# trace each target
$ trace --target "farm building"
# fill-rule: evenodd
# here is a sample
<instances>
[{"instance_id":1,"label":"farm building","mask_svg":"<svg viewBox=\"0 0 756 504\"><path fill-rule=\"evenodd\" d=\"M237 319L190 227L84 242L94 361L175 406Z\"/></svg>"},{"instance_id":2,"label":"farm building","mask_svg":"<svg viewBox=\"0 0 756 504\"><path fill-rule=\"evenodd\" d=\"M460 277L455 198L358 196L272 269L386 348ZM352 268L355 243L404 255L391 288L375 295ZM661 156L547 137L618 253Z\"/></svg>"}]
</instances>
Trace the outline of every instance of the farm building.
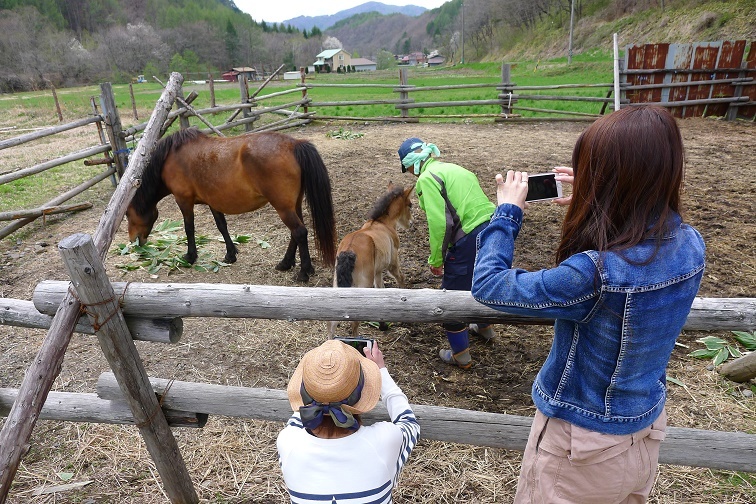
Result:
<instances>
[{"instance_id":1,"label":"farm building","mask_svg":"<svg viewBox=\"0 0 756 504\"><path fill-rule=\"evenodd\" d=\"M317 61L313 64L316 68L316 71L320 70L327 64L334 72L338 67L343 66L352 65L352 59L349 53L348 53L342 49L328 49L316 55Z\"/></svg>"},{"instance_id":2,"label":"farm building","mask_svg":"<svg viewBox=\"0 0 756 504\"><path fill-rule=\"evenodd\" d=\"M400 57L399 62L400 65L406 65L413 66L422 65L427 63L427 59L424 53L420 52L413 52L406 55Z\"/></svg>"},{"instance_id":3,"label":"farm building","mask_svg":"<svg viewBox=\"0 0 756 504\"><path fill-rule=\"evenodd\" d=\"M253 67L233 67L232 69L222 74L222 78L227 81L234 82L238 81L239 75L241 75L247 78L247 80L257 80L257 70Z\"/></svg>"},{"instance_id":4,"label":"farm building","mask_svg":"<svg viewBox=\"0 0 756 504\"><path fill-rule=\"evenodd\" d=\"M377 68L377 63L368 59L364 58L351 58L351 64L357 72L364 71L375 71Z\"/></svg>"}]
</instances>

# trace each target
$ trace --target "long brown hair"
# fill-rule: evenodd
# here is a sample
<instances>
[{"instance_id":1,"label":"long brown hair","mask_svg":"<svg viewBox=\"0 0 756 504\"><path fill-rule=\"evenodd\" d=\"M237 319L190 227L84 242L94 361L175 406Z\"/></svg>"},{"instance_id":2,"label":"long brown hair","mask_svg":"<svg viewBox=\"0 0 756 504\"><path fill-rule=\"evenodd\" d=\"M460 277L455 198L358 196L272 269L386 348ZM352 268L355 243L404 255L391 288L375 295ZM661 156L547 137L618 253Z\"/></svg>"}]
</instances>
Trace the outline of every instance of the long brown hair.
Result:
<instances>
[{"instance_id":1,"label":"long brown hair","mask_svg":"<svg viewBox=\"0 0 756 504\"><path fill-rule=\"evenodd\" d=\"M567 211L563 225L561 242L556 253L557 264L576 253L588 250L609 251L622 251L652 237L658 240L668 231L670 213L680 213L680 195L684 174L684 155L681 134L675 119L666 109L655 106L634 106L619 110L594 122L578 138L572 156L574 179L572 199Z\"/></svg>"}]
</instances>

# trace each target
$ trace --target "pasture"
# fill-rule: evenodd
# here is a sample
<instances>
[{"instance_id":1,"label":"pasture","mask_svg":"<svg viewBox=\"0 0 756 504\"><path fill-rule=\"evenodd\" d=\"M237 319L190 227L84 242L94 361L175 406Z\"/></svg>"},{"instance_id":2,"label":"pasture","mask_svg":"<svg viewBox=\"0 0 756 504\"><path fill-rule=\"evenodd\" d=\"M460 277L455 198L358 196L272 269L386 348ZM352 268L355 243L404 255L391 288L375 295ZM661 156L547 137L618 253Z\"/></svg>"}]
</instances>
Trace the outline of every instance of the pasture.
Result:
<instances>
[{"instance_id":1,"label":"pasture","mask_svg":"<svg viewBox=\"0 0 756 504\"><path fill-rule=\"evenodd\" d=\"M339 124L364 136L347 140L326 136L340 125L320 123L286 133L311 141L322 155L331 177L338 238L359 228L389 182L408 185L416 179L400 172L396 151L403 139L414 135L438 145L445 160L459 163L477 173L484 191L494 200L494 174L510 167L536 173L570 163L571 150L585 123L456 124L372 125L360 123ZM753 158L754 127L751 123L698 119L681 121L687 156L684 203L686 219L701 231L707 243L707 268L699 295L713 297L756 297L756 162ZM413 403L533 416L530 386L550 347L551 328L536 326L497 326L498 338L490 344L472 338L473 369L465 372L442 363L436 355L446 339L438 325L399 323L384 332L364 323L359 332L376 338L383 349L389 371ZM166 502L155 470L135 427L39 421L9 497L9 503L73 502L154 504ZM135 342L150 376L220 384L283 389L302 354L326 338L327 322L223 319L184 319L184 335L177 345ZM202 503L287 503L275 451L275 437L282 424L211 416L205 428L173 430ZM403 472L394 495L396 502L512 502L521 453L421 440ZM251 242L239 245L237 262L214 273L189 270L151 273L142 269L124 272L117 267L128 259L115 253L116 245L129 241L124 220L105 264L113 281L240 283L297 286L296 271L275 271L291 234L269 205L252 213L226 216L230 233L251 235ZM668 375L685 385L669 384L669 426L756 433L756 400L742 393L745 388L723 380L703 362L686 356L701 345L695 340L707 335L729 337L728 333L684 332L670 362ZM38 281L48 279L67 280L54 244L75 232L93 232L112 190L108 184L100 184L84 196L96 206L91 210L37 221L0 243L0 296L29 300ZM652 503L749 503L756 494L756 474L663 465L651 498ZM552 265L563 209L547 204L533 204L526 212L524 226L517 243L515 266L531 269ZM94 338L75 333L53 391L92 392L99 373L109 369ZM44 331L0 326L0 387L18 387L43 338ZM399 232L401 265L409 288L437 288L440 281L429 274L426 221L423 212L414 204L412 226ZM221 261L226 251L208 209L196 208L196 234L212 237L200 250ZM332 269L316 261L309 286L331 287ZM35 488L92 480L87 486L62 493L34 496ZM159 203L160 219L180 220L181 213L171 197ZM336 333L347 336L350 328L342 323ZM255 238L271 246L263 249Z\"/></svg>"}]
</instances>

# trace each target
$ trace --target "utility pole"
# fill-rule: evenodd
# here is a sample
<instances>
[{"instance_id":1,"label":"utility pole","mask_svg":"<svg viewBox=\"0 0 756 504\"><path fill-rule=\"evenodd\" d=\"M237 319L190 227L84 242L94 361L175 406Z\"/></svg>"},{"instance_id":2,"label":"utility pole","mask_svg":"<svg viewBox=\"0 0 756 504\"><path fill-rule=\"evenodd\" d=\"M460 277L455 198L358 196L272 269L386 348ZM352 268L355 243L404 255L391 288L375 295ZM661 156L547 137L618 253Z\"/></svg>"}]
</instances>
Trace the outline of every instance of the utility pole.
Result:
<instances>
[{"instance_id":1,"label":"utility pole","mask_svg":"<svg viewBox=\"0 0 756 504\"><path fill-rule=\"evenodd\" d=\"M568 61L568 64L571 64L572 60L573 35L573 30L574 8L574 0L571 0L570 4L571 6L570 22L569 35Z\"/></svg>"},{"instance_id":2,"label":"utility pole","mask_svg":"<svg viewBox=\"0 0 756 504\"><path fill-rule=\"evenodd\" d=\"M461 63L464 64L464 45L465 47L464 38L464 25L465 27L464 18L464 0L461 5L462 5L462 20L461 41Z\"/></svg>"}]
</instances>

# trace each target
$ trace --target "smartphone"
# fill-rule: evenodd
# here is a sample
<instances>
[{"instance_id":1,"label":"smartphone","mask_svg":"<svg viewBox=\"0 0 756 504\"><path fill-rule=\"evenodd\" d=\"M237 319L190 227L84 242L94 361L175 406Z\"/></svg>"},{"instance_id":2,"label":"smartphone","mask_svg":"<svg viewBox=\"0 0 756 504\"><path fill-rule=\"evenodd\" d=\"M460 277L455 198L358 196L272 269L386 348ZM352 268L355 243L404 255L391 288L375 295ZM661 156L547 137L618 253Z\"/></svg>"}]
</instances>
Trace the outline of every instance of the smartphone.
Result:
<instances>
[{"instance_id":1,"label":"smartphone","mask_svg":"<svg viewBox=\"0 0 756 504\"><path fill-rule=\"evenodd\" d=\"M365 348L372 349L374 339L363 337L335 337L334 339L341 341L344 343L353 347L359 351L361 355L365 356L363 350Z\"/></svg>"},{"instance_id":2,"label":"smartphone","mask_svg":"<svg viewBox=\"0 0 756 504\"><path fill-rule=\"evenodd\" d=\"M538 201L551 200L562 197L562 187L561 182L556 180L556 173L541 173L543 174L528 175L528 192L526 197L526 201L531 202Z\"/></svg>"}]
</instances>

